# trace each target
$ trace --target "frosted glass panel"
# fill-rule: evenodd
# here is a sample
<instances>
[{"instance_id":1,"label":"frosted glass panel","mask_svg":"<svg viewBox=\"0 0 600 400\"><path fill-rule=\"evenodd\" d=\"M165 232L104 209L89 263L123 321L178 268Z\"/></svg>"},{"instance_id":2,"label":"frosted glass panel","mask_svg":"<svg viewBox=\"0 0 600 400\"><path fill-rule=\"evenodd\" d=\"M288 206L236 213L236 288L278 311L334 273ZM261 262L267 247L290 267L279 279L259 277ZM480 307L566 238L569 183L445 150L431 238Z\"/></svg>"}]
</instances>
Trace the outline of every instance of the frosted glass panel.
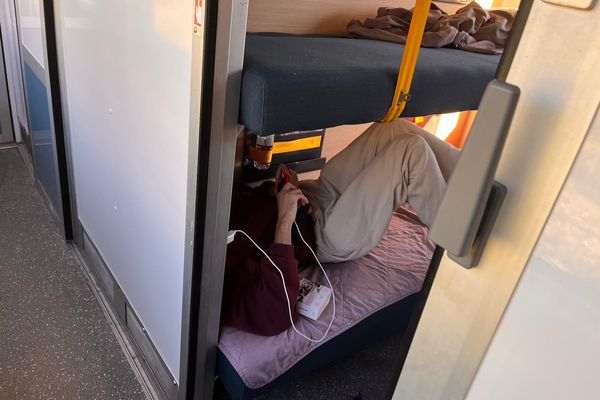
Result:
<instances>
[{"instance_id":1,"label":"frosted glass panel","mask_svg":"<svg viewBox=\"0 0 600 400\"><path fill-rule=\"evenodd\" d=\"M60 186L58 180L57 161L55 149L55 140L50 113L51 108L48 102L48 93L46 87L29 66L25 63L25 86L27 93L27 101L29 105L31 124L30 129L30 133L32 140L32 147L37 177L45 190L54 208L60 216L62 213L62 204L60 194Z\"/></svg>"},{"instance_id":2,"label":"frosted glass panel","mask_svg":"<svg viewBox=\"0 0 600 400\"><path fill-rule=\"evenodd\" d=\"M0 1L0 26L4 26L8 29L3 29L1 33L4 45L6 70L10 99L15 119L28 131L27 117L24 99L22 78L21 73L21 65L19 49L19 39L17 33L17 24L16 19L15 4L10 1ZM18 125L15 129L15 134L18 142L20 135Z\"/></svg>"},{"instance_id":3,"label":"frosted glass panel","mask_svg":"<svg viewBox=\"0 0 600 400\"><path fill-rule=\"evenodd\" d=\"M596 121L591 129L529 262L469 393L468 400L525 400L600 399L600 264L600 177L597 172L600 167L600 118L596 116Z\"/></svg>"},{"instance_id":4,"label":"frosted glass panel","mask_svg":"<svg viewBox=\"0 0 600 400\"><path fill-rule=\"evenodd\" d=\"M18 7L18 11L20 18L20 26L22 43L26 48L34 57L43 68L45 68L44 47L44 38L42 30L43 25L42 23L40 5L40 0L17 0Z\"/></svg>"}]
</instances>

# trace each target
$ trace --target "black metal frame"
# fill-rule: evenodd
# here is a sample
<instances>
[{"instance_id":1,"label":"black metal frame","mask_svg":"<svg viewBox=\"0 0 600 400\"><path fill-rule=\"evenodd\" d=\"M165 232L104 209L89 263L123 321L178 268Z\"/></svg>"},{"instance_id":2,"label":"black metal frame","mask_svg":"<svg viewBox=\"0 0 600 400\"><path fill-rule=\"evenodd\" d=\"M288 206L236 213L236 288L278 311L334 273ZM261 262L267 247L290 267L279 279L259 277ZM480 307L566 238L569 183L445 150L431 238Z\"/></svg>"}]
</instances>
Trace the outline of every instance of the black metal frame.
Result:
<instances>
[{"instance_id":1,"label":"black metal frame","mask_svg":"<svg viewBox=\"0 0 600 400\"><path fill-rule=\"evenodd\" d=\"M63 118L60 77L58 63L54 6L53 0L44 0L43 6L46 44L47 52L47 67L49 78L52 113L54 124L55 141L62 209L63 232L66 240L71 241L74 237L70 189L70 185L68 163Z\"/></svg>"},{"instance_id":2,"label":"black metal frame","mask_svg":"<svg viewBox=\"0 0 600 400\"><path fill-rule=\"evenodd\" d=\"M216 49L216 31L219 0L208 0L205 4L205 25L204 46L202 68L202 89L200 103L200 117L198 155L198 163L196 181L196 202L194 220L193 246L191 270L188 283L189 289L189 314L190 318L186 343L186 380L181 382L181 400L194 400L198 384L203 386L203 382L197 376L197 363L200 362L198 355L198 336L199 332L198 317L200 310L201 284L203 270L202 263L204 253L203 242L204 244L208 191L208 178L212 115L212 99L214 90L214 72Z\"/></svg>"},{"instance_id":3,"label":"black metal frame","mask_svg":"<svg viewBox=\"0 0 600 400\"><path fill-rule=\"evenodd\" d=\"M242 69L245 41L248 1L213 0L207 2L204 61L200 123L200 135L194 241L193 264L191 276L191 315L188 346L188 381L186 385L186 399L212 399L216 360L223 284L227 234L233 179L237 136L239 132L238 119Z\"/></svg>"}]
</instances>

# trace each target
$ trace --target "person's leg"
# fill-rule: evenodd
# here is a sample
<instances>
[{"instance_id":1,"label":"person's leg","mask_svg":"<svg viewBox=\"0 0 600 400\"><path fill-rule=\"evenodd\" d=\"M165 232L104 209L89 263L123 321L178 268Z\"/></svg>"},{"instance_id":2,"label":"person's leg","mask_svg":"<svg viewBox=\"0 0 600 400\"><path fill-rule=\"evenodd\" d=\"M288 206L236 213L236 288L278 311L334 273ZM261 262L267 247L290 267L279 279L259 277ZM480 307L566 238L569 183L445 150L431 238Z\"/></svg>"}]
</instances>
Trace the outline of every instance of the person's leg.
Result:
<instances>
[{"instance_id":1,"label":"person's leg","mask_svg":"<svg viewBox=\"0 0 600 400\"><path fill-rule=\"evenodd\" d=\"M402 128L406 133L418 135L427 141L435 156L443 176L447 183L460 156L461 151L445 141L440 139L422 128L414 124L404 120L399 120L392 123L402 126Z\"/></svg>"},{"instance_id":2,"label":"person's leg","mask_svg":"<svg viewBox=\"0 0 600 400\"><path fill-rule=\"evenodd\" d=\"M342 193L353 180L379 153L400 136L406 134L418 135L424 138L432 149L445 180L448 180L460 155L460 150L418 126L403 119L399 119L389 123L374 123L349 145L325 164L317 181L305 184L310 187L311 191L319 189L323 188L334 194ZM314 186L323 186L320 188Z\"/></svg>"},{"instance_id":3,"label":"person's leg","mask_svg":"<svg viewBox=\"0 0 600 400\"><path fill-rule=\"evenodd\" d=\"M460 155L460 151L451 145L443 141L416 125L404 120L400 119L390 123L374 123L347 147L326 163L321 172L320 178L316 180L306 180L299 183L301 188L310 201L313 214L316 220L323 220L326 215L330 214L333 206L337 203L337 199L342 195L355 178L363 172L367 165L392 143L404 135L409 134L418 135L425 139L431 148L440 168L443 177L447 181Z\"/></svg>"},{"instance_id":4,"label":"person's leg","mask_svg":"<svg viewBox=\"0 0 600 400\"><path fill-rule=\"evenodd\" d=\"M351 143L327 162L321 171L319 180L331 186L334 191L341 194L344 190L379 153L406 131L405 127L394 124L373 123L358 137Z\"/></svg>"},{"instance_id":5,"label":"person's leg","mask_svg":"<svg viewBox=\"0 0 600 400\"><path fill-rule=\"evenodd\" d=\"M320 179L329 183L340 194L352 181L380 152L402 135L407 134L419 135L425 139L431 148L446 180L450 175L460 155L460 150L425 130L417 125L402 119L387 123L374 123L347 147L327 162L322 170Z\"/></svg>"},{"instance_id":6,"label":"person's leg","mask_svg":"<svg viewBox=\"0 0 600 400\"><path fill-rule=\"evenodd\" d=\"M358 137L350 144L327 162L321 171L320 177L315 180L302 180L299 185L302 190L309 200L313 214L316 220L323 220L324 216L328 214L346 188L382 150L384 150L399 137L406 133L407 129L403 124L391 123L373 123Z\"/></svg>"},{"instance_id":7,"label":"person's leg","mask_svg":"<svg viewBox=\"0 0 600 400\"><path fill-rule=\"evenodd\" d=\"M378 243L386 231L393 211L408 201L416 211L420 219L427 225L431 224L445 190L445 182L433 152L427 143L421 136L405 134L398 136L383 149L379 149L378 153L347 186L324 213L315 214L316 223L317 255L323 261L337 262L357 258L366 254Z\"/></svg>"}]
</instances>

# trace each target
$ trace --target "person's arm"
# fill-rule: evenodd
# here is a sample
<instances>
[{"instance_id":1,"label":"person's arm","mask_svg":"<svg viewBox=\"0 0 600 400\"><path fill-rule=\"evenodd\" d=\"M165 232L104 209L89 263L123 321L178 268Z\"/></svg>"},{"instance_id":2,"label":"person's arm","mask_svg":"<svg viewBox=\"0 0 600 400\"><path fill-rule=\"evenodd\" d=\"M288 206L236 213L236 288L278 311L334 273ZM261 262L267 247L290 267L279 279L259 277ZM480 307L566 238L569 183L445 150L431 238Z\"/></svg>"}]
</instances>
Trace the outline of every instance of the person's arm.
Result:
<instances>
[{"instance_id":1,"label":"person's arm","mask_svg":"<svg viewBox=\"0 0 600 400\"><path fill-rule=\"evenodd\" d=\"M259 264L249 258L244 261L235 275L226 322L230 326L257 334L267 336L275 335L291 327L290 313L280 274L267 258L262 256ZM296 215L298 206L308 204L308 200L297 187L288 182L277 195L278 209L278 218L275 230L274 242L269 248L265 250L271 259L279 268L284 277L286 290L290 302L292 318L295 318L296 302L299 290L298 262L294 256L294 248L291 243L291 231Z\"/></svg>"},{"instance_id":2,"label":"person's arm","mask_svg":"<svg viewBox=\"0 0 600 400\"><path fill-rule=\"evenodd\" d=\"M299 206L308 204L308 200L303 194L301 190L291 183L286 183L281 190L277 193L278 213L278 218L275 233L275 243L291 245L291 233L297 212Z\"/></svg>"},{"instance_id":3,"label":"person's arm","mask_svg":"<svg viewBox=\"0 0 600 400\"><path fill-rule=\"evenodd\" d=\"M262 336L272 336L288 329L291 325L287 300L284 293L281 276L264 255L258 263L251 259L246 259L235 277L235 281L231 287L232 291L225 321L227 325ZM294 257L293 245L273 244L266 250L271 258L280 269L285 279L286 289L291 305L292 318L296 318L296 302L299 290L298 262Z\"/></svg>"}]
</instances>

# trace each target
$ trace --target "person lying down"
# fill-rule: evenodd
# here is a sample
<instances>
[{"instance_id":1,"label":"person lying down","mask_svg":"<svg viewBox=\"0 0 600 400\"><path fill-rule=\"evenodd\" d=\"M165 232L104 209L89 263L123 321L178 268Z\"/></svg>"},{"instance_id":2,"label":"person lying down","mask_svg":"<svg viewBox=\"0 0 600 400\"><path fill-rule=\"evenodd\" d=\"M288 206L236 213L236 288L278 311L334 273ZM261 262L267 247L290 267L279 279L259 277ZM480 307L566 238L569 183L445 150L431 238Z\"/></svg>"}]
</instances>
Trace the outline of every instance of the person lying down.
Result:
<instances>
[{"instance_id":1,"label":"person lying down","mask_svg":"<svg viewBox=\"0 0 600 400\"><path fill-rule=\"evenodd\" d=\"M289 181L278 191L275 182L269 181L255 189L244 186L235 186L233 191L230 224L230 230L243 230L267 253L283 274L294 318L299 285L299 268L315 263L312 253L302 242L293 226L295 221L303 237L312 248L316 248L316 255L321 262L340 262L355 259L365 255L375 247L385 234L394 211L407 202L413 207L421 221L429 227L432 223L446 187L446 182L460 155L460 151L410 122L400 119L391 123L374 123L346 148L325 164L318 179L299 181L295 172L282 165L277 169L276 182L280 181L282 174L287 174ZM291 326L286 299L280 274L246 237L240 235L227 248L224 292L223 324L258 335L269 336L278 334Z\"/></svg>"}]
</instances>

